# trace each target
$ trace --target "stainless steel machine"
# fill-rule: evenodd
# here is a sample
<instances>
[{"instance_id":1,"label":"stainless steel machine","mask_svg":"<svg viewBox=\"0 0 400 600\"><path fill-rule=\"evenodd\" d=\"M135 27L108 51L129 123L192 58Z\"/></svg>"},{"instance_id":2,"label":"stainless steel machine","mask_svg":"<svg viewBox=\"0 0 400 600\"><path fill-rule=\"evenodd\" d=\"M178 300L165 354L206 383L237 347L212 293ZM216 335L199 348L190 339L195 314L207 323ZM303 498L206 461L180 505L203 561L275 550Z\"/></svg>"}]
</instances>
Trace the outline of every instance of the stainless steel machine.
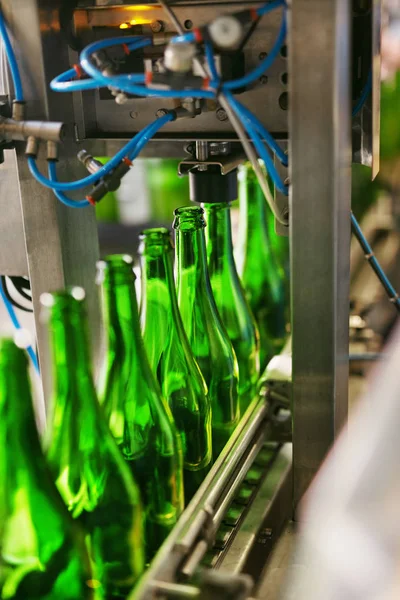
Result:
<instances>
[{"instance_id":1,"label":"stainless steel machine","mask_svg":"<svg viewBox=\"0 0 400 600\"><path fill-rule=\"evenodd\" d=\"M133 597L143 600L155 596L179 598L216 597L243 598L255 593L253 585L260 578L269 555L286 522L297 518L296 508L347 418L349 319L351 161L370 165L374 176L379 169L380 0L291 0L287 6L288 28L286 42L270 69L250 89L240 90L240 98L289 154L289 170L281 175L290 183L289 197L275 193L276 227L280 235L291 235L291 279L292 345L271 366L263 392L252 404L220 458L148 570ZM144 5L122 0L1 0L0 4L9 26L25 89L27 119L65 123L65 132L58 163L60 176L68 180L82 176L82 167L75 156L82 148L94 155L110 155L163 111L179 106L172 99L124 97L119 104L108 90L56 95L48 85L55 76L78 62L78 50L93 41L127 32L156 35L160 45L143 52L139 60L156 73L164 44L178 29L170 13L156 2ZM40 293L72 284L85 286L88 295L94 347L98 347L99 315L94 280L95 263L99 252L94 209L76 211L63 207L51 192L33 179L26 164L25 144L17 141L14 150L5 150L0 172L0 274L30 276L44 389L48 391L47 345L39 317ZM199 198L208 186L218 186L229 195L233 172L246 157L225 108L219 101L208 100L202 107L190 96L178 103L188 117L166 125L144 149L143 155L182 158L180 170L191 178L193 196ZM267 57L280 25L279 10L262 19L239 52L221 51L216 60L237 78ZM205 0L182 0L170 4L185 33L225 15L261 4L256 2ZM356 106L369 76L372 82L372 93L353 117L350 109ZM46 157L40 151L37 166L46 172ZM5 149L11 136L0 123ZM6 108L9 98L5 89L3 99Z\"/></svg>"}]
</instances>

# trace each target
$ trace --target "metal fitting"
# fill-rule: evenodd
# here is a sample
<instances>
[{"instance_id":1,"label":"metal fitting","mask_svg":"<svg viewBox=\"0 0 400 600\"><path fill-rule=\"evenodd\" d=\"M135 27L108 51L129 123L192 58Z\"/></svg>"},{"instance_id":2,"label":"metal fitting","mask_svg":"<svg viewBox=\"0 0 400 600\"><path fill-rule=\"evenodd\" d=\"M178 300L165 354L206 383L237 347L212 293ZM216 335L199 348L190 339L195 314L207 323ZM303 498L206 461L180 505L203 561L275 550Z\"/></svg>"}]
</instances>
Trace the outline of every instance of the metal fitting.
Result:
<instances>
[{"instance_id":1,"label":"metal fitting","mask_svg":"<svg viewBox=\"0 0 400 600\"><path fill-rule=\"evenodd\" d=\"M164 65L169 70L176 73L186 73L192 70L193 57L195 57L196 51L194 44L184 43L180 44L169 44L164 53Z\"/></svg>"},{"instance_id":2,"label":"metal fitting","mask_svg":"<svg viewBox=\"0 0 400 600\"><path fill-rule=\"evenodd\" d=\"M43 121L16 121L13 119L0 119L0 137L7 140L24 141L30 137L34 137L42 141L50 141L59 142L63 139L65 132L65 127L63 123Z\"/></svg>"},{"instance_id":3,"label":"metal fitting","mask_svg":"<svg viewBox=\"0 0 400 600\"><path fill-rule=\"evenodd\" d=\"M47 144L47 160L52 161L57 161L58 159L58 145L57 143L52 141L48 141Z\"/></svg>"},{"instance_id":4,"label":"metal fitting","mask_svg":"<svg viewBox=\"0 0 400 600\"><path fill-rule=\"evenodd\" d=\"M37 157L39 147L39 143L37 139L35 137L31 136L29 137L28 138L25 153L27 156L31 156L35 158Z\"/></svg>"},{"instance_id":5,"label":"metal fitting","mask_svg":"<svg viewBox=\"0 0 400 600\"><path fill-rule=\"evenodd\" d=\"M153 33L158 33L163 31L164 26L163 22L159 20L156 20L151 22L150 27Z\"/></svg>"},{"instance_id":6,"label":"metal fitting","mask_svg":"<svg viewBox=\"0 0 400 600\"><path fill-rule=\"evenodd\" d=\"M208 27L208 32L214 44L221 48L228 49L232 49L238 46L243 36L243 27L239 20L232 15L223 15L216 18Z\"/></svg>"},{"instance_id":7,"label":"metal fitting","mask_svg":"<svg viewBox=\"0 0 400 600\"><path fill-rule=\"evenodd\" d=\"M218 108L216 112L216 116L219 121L226 121L228 118L226 111L222 108Z\"/></svg>"},{"instance_id":8,"label":"metal fitting","mask_svg":"<svg viewBox=\"0 0 400 600\"><path fill-rule=\"evenodd\" d=\"M167 115L169 112L169 110L164 108L161 108L156 111L155 116L159 118L160 117Z\"/></svg>"},{"instance_id":9,"label":"metal fitting","mask_svg":"<svg viewBox=\"0 0 400 600\"><path fill-rule=\"evenodd\" d=\"M127 95L123 92L119 92L116 96L115 98L115 102L119 105L125 105L128 100L128 99Z\"/></svg>"},{"instance_id":10,"label":"metal fitting","mask_svg":"<svg viewBox=\"0 0 400 600\"><path fill-rule=\"evenodd\" d=\"M91 174L95 174L97 171L103 167L102 163L96 159L84 149L83 149L78 152L77 157L78 159L85 167Z\"/></svg>"},{"instance_id":11,"label":"metal fitting","mask_svg":"<svg viewBox=\"0 0 400 600\"><path fill-rule=\"evenodd\" d=\"M154 33L153 36L153 46L166 45L176 34L172 32L164 32L160 31L159 33Z\"/></svg>"},{"instance_id":12,"label":"metal fitting","mask_svg":"<svg viewBox=\"0 0 400 600\"><path fill-rule=\"evenodd\" d=\"M229 142L211 142L209 146L210 154L212 156L224 155L228 155L231 151L231 143Z\"/></svg>"},{"instance_id":13,"label":"metal fitting","mask_svg":"<svg viewBox=\"0 0 400 600\"><path fill-rule=\"evenodd\" d=\"M12 119L16 121L23 121L25 116L25 102L18 101L14 100L13 102L12 109Z\"/></svg>"}]
</instances>

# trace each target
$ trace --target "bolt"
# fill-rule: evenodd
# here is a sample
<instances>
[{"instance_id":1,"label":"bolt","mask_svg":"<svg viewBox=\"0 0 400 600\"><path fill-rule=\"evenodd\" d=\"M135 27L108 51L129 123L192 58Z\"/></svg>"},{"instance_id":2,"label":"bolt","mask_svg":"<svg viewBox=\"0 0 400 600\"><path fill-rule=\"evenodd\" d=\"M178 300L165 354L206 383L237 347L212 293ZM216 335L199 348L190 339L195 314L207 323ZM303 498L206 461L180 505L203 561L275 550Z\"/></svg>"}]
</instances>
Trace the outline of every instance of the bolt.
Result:
<instances>
[{"instance_id":1,"label":"bolt","mask_svg":"<svg viewBox=\"0 0 400 600\"><path fill-rule=\"evenodd\" d=\"M160 109L158 109L155 114L157 118L158 117L161 117L167 115L169 113L168 109L162 108Z\"/></svg>"},{"instance_id":2,"label":"bolt","mask_svg":"<svg viewBox=\"0 0 400 600\"><path fill-rule=\"evenodd\" d=\"M288 110L289 104L289 97L287 92L284 92L280 95L279 100L279 105L281 109L285 111Z\"/></svg>"},{"instance_id":3,"label":"bolt","mask_svg":"<svg viewBox=\"0 0 400 600\"><path fill-rule=\"evenodd\" d=\"M218 108L216 112L216 116L219 121L226 121L228 118L226 112L223 108Z\"/></svg>"},{"instance_id":4,"label":"bolt","mask_svg":"<svg viewBox=\"0 0 400 600\"><path fill-rule=\"evenodd\" d=\"M189 20L185 20L184 25L185 28L189 30L192 29L193 25L193 22L192 21L188 19Z\"/></svg>"},{"instance_id":5,"label":"bolt","mask_svg":"<svg viewBox=\"0 0 400 600\"><path fill-rule=\"evenodd\" d=\"M189 154L194 155L195 151L195 145L193 142L189 144L185 147L185 152Z\"/></svg>"},{"instance_id":6,"label":"bolt","mask_svg":"<svg viewBox=\"0 0 400 600\"><path fill-rule=\"evenodd\" d=\"M151 22L150 26L153 33L158 33L162 31L163 31L164 25L162 21L158 20Z\"/></svg>"},{"instance_id":7,"label":"bolt","mask_svg":"<svg viewBox=\"0 0 400 600\"><path fill-rule=\"evenodd\" d=\"M262 84L266 84L268 81L268 76L264 75L262 75L259 79L260 83Z\"/></svg>"},{"instance_id":8,"label":"bolt","mask_svg":"<svg viewBox=\"0 0 400 600\"><path fill-rule=\"evenodd\" d=\"M209 167L205 164L198 164L197 166L197 170L200 172L206 172L208 168Z\"/></svg>"},{"instance_id":9,"label":"bolt","mask_svg":"<svg viewBox=\"0 0 400 600\"><path fill-rule=\"evenodd\" d=\"M134 111L132 111L130 112L130 116L132 119L136 119L138 116L138 112Z\"/></svg>"},{"instance_id":10,"label":"bolt","mask_svg":"<svg viewBox=\"0 0 400 600\"><path fill-rule=\"evenodd\" d=\"M259 60L262 60L266 58L267 57L267 53L265 52L261 52L259 55Z\"/></svg>"}]
</instances>

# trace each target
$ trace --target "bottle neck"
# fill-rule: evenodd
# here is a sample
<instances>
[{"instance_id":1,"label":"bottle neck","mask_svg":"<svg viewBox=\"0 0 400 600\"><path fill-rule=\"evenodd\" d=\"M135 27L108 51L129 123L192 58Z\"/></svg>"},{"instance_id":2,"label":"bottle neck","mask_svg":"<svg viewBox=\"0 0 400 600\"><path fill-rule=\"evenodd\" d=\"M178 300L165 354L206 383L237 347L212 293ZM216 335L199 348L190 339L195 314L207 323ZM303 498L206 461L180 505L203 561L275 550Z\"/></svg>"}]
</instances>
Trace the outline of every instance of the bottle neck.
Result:
<instances>
[{"instance_id":1,"label":"bottle neck","mask_svg":"<svg viewBox=\"0 0 400 600\"><path fill-rule=\"evenodd\" d=\"M202 227L197 229L183 230L178 229L176 233L176 262L177 284L179 289L184 279L186 285L193 286L193 289L201 290L205 286L210 286L207 265L207 261L204 231Z\"/></svg>"},{"instance_id":2,"label":"bottle neck","mask_svg":"<svg viewBox=\"0 0 400 600\"><path fill-rule=\"evenodd\" d=\"M15 360L9 360L0 363L0 488L5 491L13 489L16 476L23 472L25 481L35 473L44 469L44 461L35 422L30 385L28 377L26 361L22 358ZM18 353L21 350L12 350Z\"/></svg>"},{"instance_id":3,"label":"bottle neck","mask_svg":"<svg viewBox=\"0 0 400 600\"><path fill-rule=\"evenodd\" d=\"M102 288L104 325L105 327L107 352L129 361L136 357L139 365L144 352L142 344L138 314L138 310L133 277L126 277L114 278L108 272L105 276Z\"/></svg>"},{"instance_id":4,"label":"bottle neck","mask_svg":"<svg viewBox=\"0 0 400 600\"><path fill-rule=\"evenodd\" d=\"M236 269L234 261L231 226L230 204L226 203L204 205L207 223L206 234L208 265L211 275L225 271L231 271Z\"/></svg>"},{"instance_id":5,"label":"bottle neck","mask_svg":"<svg viewBox=\"0 0 400 600\"><path fill-rule=\"evenodd\" d=\"M141 263L141 277L142 281L141 290L141 316L147 319L152 317L153 306L161 303L165 310L168 314L176 309L176 299L174 291L174 283L172 263L172 251L160 248L159 252L152 254L150 253L142 254L140 261Z\"/></svg>"},{"instance_id":6,"label":"bottle neck","mask_svg":"<svg viewBox=\"0 0 400 600\"><path fill-rule=\"evenodd\" d=\"M56 393L65 389L65 382L80 382L91 378L91 365L85 324L83 316L80 311L76 310L63 313L54 310L51 317L49 325L51 349L53 358L53 385Z\"/></svg>"},{"instance_id":7,"label":"bottle neck","mask_svg":"<svg viewBox=\"0 0 400 600\"><path fill-rule=\"evenodd\" d=\"M246 170L240 181L239 186L240 216L238 238L238 248L246 251L253 250L264 253L266 249L270 250L271 245L268 230L266 204L262 191L252 171Z\"/></svg>"}]
</instances>

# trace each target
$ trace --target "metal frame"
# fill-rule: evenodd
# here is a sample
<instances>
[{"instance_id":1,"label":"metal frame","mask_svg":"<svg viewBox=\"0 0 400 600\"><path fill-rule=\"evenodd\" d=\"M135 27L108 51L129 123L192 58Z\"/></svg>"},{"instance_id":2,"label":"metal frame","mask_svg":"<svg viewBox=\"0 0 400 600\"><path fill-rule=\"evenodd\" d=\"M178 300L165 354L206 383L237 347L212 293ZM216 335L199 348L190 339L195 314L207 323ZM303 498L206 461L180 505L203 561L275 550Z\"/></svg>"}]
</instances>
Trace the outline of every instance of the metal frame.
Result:
<instances>
[{"instance_id":1,"label":"metal frame","mask_svg":"<svg viewBox=\"0 0 400 600\"><path fill-rule=\"evenodd\" d=\"M290 162L291 192L290 202L291 242L293 365L293 427L294 511L347 418L349 297L350 215L351 180L350 125L350 0L293 0L289 16L289 53L291 80L290 131Z\"/></svg>"},{"instance_id":2,"label":"metal frame","mask_svg":"<svg viewBox=\"0 0 400 600\"><path fill-rule=\"evenodd\" d=\"M19 214L18 203L22 208L22 214L28 271L31 281L40 362L45 395L49 393L50 385L47 334L40 322L40 293L71 285L82 285L87 292L93 347L98 347L99 317L97 295L95 288L95 265L98 254L97 228L93 208L74 210L66 209L55 197L51 191L40 186L30 175L24 154L24 144L18 144L16 169L11 178L14 183L13 194L7 198L13 214ZM1 0L1 6L16 40L15 49L24 87L28 119L43 119L64 121L73 132L74 114L71 94L58 96L49 90L48 82L60 71L69 67L68 49L58 30L57 14L61 2L57 0ZM69 180L82 176L77 171L76 149L72 143L62 146L62 161L59 166L60 176ZM19 248L14 257L4 253L0 254L0 273L20 274L24 267ZM47 171L46 161L42 159L37 162L43 173ZM12 159L8 157L7 164L12 164Z\"/></svg>"}]
</instances>

